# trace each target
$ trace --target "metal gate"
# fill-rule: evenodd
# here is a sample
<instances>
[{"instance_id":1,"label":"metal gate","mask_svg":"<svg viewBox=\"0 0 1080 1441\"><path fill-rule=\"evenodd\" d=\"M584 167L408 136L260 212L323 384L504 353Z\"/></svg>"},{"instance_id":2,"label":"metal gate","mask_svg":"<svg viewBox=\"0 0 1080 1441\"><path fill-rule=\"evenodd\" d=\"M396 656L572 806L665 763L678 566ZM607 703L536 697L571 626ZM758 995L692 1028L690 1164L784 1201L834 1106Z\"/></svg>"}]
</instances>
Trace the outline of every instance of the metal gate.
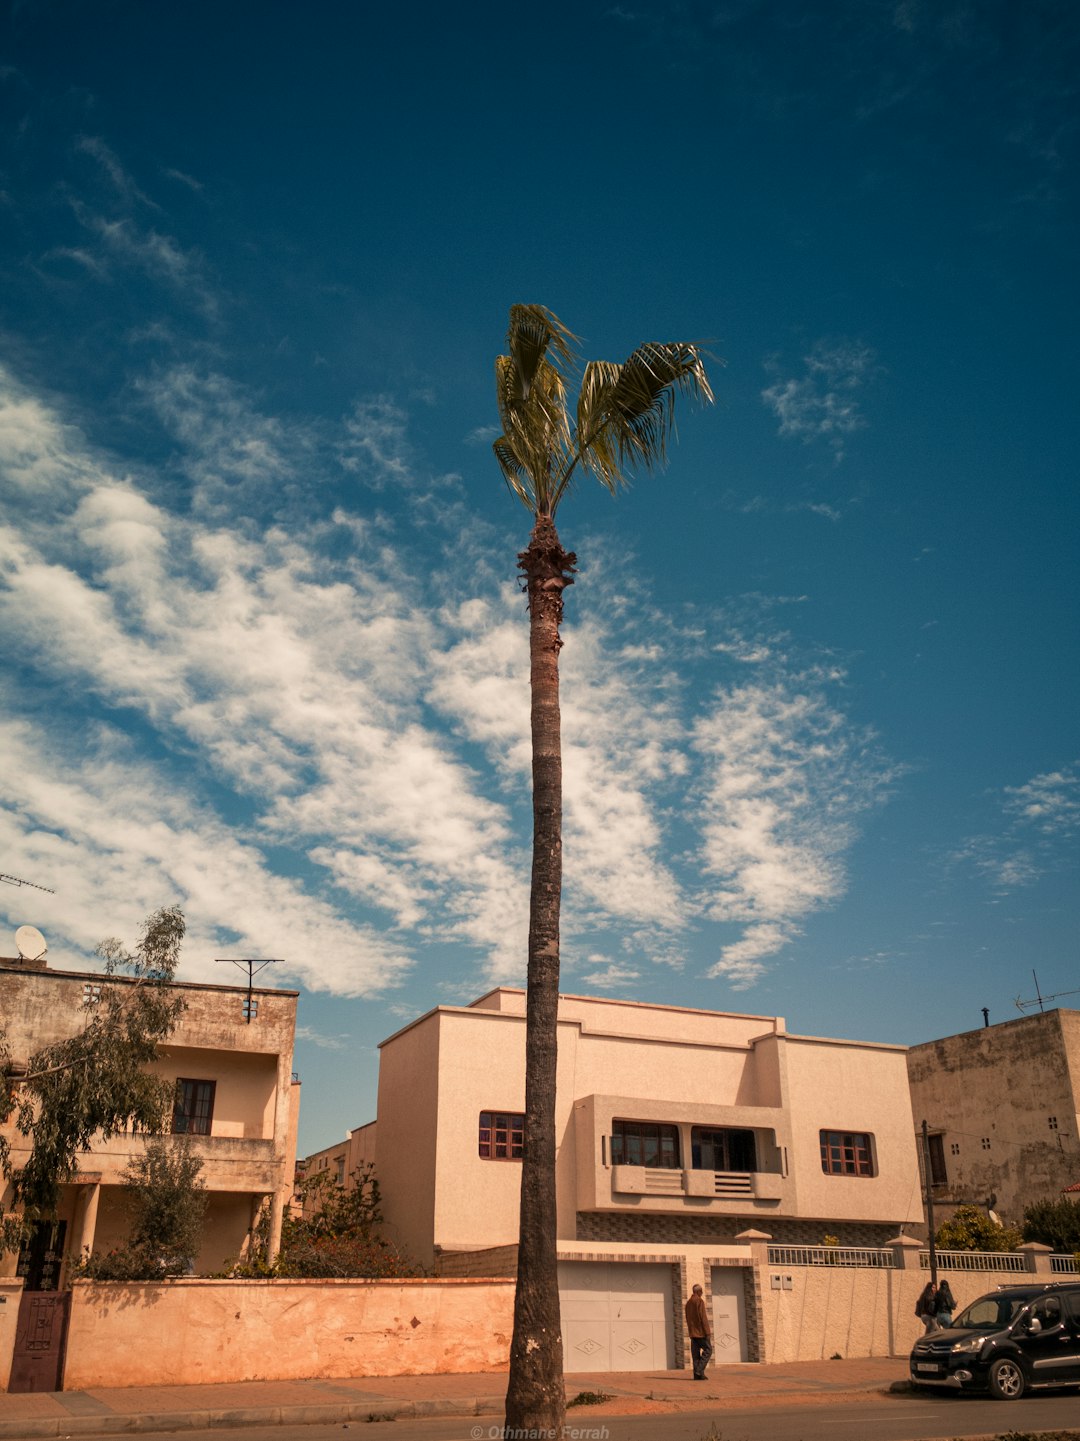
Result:
<instances>
[{"instance_id":1,"label":"metal gate","mask_svg":"<svg viewBox=\"0 0 1080 1441\"><path fill-rule=\"evenodd\" d=\"M12 1393L41 1392L54 1392L62 1389L64 1350L71 1292L24 1292L20 1303L11 1373L8 1390Z\"/></svg>"}]
</instances>

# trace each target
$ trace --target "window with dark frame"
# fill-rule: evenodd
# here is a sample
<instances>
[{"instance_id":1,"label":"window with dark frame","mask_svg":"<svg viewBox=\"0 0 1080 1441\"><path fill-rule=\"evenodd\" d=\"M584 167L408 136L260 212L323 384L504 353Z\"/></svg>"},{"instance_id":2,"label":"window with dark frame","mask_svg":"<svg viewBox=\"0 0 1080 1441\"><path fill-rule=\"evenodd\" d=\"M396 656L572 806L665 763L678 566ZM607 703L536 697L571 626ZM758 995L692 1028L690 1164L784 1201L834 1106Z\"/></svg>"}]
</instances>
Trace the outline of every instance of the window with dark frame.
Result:
<instances>
[{"instance_id":1,"label":"window with dark frame","mask_svg":"<svg viewBox=\"0 0 1080 1441\"><path fill-rule=\"evenodd\" d=\"M634 1165L660 1169L677 1169L681 1166L678 1127L670 1124L632 1121L612 1120L611 1155L612 1164Z\"/></svg>"},{"instance_id":2,"label":"window with dark frame","mask_svg":"<svg viewBox=\"0 0 1080 1441\"><path fill-rule=\"evenodd\" d=\"M821 1161L823 1173L830 1175L869 1177L874 1176L870 1134L830 1130L820 1130Z\"/></svg>"},{"instance_id":3,"label":"window with dark frame","mask_svg":"<svg viewBox=\"0 0 1080 1441\"><path fill-rule=\"evenodd\" d=\"M215 1081L179 1078L174 1103L172 1130L174 1134L210 1135L213 1114L216 1085Z\"/></svg>"},{"instance_id":4,"label":"window with dark frame","mask_svg":"<svg viewBox=\"0 0 1080 1441\"><path fill-rule=\"evenodd\" d=\"M929 1153L930 1179L932 1185L943 1186L948 1183L947 1170L944 1146L944 1137L942 1133L930 1133L927 1138Z\"/></svg>"},{"instance_id":5,"label":"window with dark frame","mask_svg":"<svg viewBox=\"0 0 1080 1441\"><path fill-rule=\"evenodd\" d=\"M722 1172L753 1172L757 1170L755 1133L750 1129L706 1128L694 1126L691 1132L692 1168Z\"/></svg>"},{"instance_id":6,"label":"window with dark frame","mask_svg":"<svg viewBox=\"0 0 1080 1441\"><path fill-rule=\"evenodd\" d=\"M524 1136L524 1114L482 1111L479 1118L479 1156L484 1159L498 1159L519 1160L523 1158Z\"/></svg>"}]
</instances>

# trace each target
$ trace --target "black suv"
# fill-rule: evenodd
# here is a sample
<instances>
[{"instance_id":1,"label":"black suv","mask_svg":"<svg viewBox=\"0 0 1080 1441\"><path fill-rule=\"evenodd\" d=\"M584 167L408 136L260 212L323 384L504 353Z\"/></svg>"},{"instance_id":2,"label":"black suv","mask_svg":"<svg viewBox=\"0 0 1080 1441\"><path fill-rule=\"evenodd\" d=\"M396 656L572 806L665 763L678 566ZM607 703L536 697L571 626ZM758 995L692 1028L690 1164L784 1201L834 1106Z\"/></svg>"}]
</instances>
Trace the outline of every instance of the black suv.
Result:
<instances>
[{"instance_id":1,"label":"black suv","mask_svg":"<svg viewBox=\"0 0 1080 1441\"><path fill-rule=\"evenodd\" d=\"M956 1317L949 1329L929 1333L917 1341L909 1357L912 1386L987 1391L999 1399L1015 1399L1031 1388L1080 1384L1080 1280L1060 1283L1008 1285L978 1298Z\"/></svg>"}]
</instances>

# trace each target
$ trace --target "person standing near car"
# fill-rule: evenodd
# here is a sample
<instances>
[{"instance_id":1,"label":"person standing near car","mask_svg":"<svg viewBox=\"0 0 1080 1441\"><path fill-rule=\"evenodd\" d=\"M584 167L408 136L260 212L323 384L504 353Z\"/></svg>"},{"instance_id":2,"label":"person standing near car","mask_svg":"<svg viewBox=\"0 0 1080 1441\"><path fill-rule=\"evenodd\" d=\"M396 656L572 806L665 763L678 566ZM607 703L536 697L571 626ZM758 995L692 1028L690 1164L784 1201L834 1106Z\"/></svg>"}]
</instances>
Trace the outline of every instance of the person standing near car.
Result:
<instances>
[{"instance_id":1,"label":"person standing near car","mask_svg":"<svg viewBox=\"0 0 1080 1441\"><path fill-rule=\"evenodd\" d=\"M923 1321L925 1334L938 1329L937 1307L938 1287L933 1281L928 1281L916 1302L915 1315Z\"/></svg>"},{"instance_id":2,"label":"person standing near car","mask_svg":"<svg viewBox=\"0 0 1080 1441\"><path fill-rule=\"evenodd\" d=\"M956 1307L956 1303L947 1279L939 1284L936 1300L936 1310L935 1314L938 1327L942 1329L950 1329Z\"/></svg>"},{"instance_id":3,"label":"person standing near car","mask_svg":"<svg viewBox=\"0 0 1080 1441\"><path fill-rule=\"evenodd\" d=\"M712 1354L711 1335L711 1328L701 1285L695 1284L685 1306L687 1329L690 1337L694 1380L706 1380L705 1369Z\"/></svg>"}]
</instances>

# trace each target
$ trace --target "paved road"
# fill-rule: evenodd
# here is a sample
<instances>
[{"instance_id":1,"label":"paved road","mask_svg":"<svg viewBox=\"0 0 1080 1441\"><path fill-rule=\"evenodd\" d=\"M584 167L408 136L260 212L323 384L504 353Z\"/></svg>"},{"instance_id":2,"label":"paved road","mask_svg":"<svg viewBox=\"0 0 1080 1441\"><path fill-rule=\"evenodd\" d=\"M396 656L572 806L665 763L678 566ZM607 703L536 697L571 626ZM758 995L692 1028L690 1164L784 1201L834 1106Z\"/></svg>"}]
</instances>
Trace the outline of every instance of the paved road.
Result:
<instances>
[{"instance_id":1,"label":"paved road","mask_svg":"<svg viewBox=\"0 0 1080 1441\"><path fill-rule=\"evenodd\" d=\"M562 1441L951 1441L955 1438L997 1438L1006 1433L1051 1431L1080 1425L1080 1401L1074 1393L1026 1397L1012 1404L971 1397L899 1396L868 1400L858 1406L819 1404L808 1407L785 1407L622 1417L589 1415L584 1409L571 1411ZM169 1441L289 1441L343 1441L343 1431L361 1432L365 1441L505 1441L499 1419L491 1417L422 1419L402 1418L383 1424L359 1422L312 1425L194 1430L157 1434Z\"/></svg>"}]
</instances>

